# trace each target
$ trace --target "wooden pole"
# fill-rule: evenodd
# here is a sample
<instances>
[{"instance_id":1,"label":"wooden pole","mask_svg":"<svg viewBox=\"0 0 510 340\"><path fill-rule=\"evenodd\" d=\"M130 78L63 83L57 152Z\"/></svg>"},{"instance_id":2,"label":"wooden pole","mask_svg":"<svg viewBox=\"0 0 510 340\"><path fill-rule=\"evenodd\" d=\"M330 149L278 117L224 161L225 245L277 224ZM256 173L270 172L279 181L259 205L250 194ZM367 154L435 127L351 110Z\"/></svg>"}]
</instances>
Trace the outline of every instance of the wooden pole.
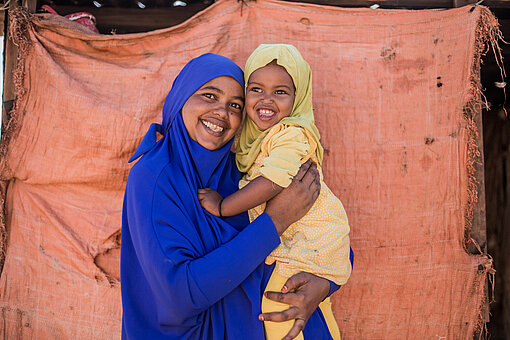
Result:
<instances>
[{"instance_id":1,"label":"wooden pole","mask_svg":"<svg viewBox=\"0 0 510 340\"><path fill-rule=\"evenodd\" d=\"M463 7L463 6L475 3L477 1L469 0L453 0L453 7Z\"/></svg>"}]
</instances>

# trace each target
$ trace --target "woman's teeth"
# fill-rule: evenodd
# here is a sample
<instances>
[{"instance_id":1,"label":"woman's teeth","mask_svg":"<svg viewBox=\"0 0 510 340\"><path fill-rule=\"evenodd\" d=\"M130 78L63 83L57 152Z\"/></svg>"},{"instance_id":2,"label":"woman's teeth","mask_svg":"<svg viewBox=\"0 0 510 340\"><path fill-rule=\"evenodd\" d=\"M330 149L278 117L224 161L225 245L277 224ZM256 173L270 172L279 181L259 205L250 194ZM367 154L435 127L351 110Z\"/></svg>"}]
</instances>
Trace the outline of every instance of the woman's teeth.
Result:
<instances>
[{"instance_id":1,"label":"woman's teeth","mask_svg":"<svg viewBox=\"0 0 510 340\"><path fill-rule=\"evenodd\" d=\"M215 132L221 132L225 129L222 127L207 121L202 121L204 125L210 129Z\"/></svg>"}]
</instances>

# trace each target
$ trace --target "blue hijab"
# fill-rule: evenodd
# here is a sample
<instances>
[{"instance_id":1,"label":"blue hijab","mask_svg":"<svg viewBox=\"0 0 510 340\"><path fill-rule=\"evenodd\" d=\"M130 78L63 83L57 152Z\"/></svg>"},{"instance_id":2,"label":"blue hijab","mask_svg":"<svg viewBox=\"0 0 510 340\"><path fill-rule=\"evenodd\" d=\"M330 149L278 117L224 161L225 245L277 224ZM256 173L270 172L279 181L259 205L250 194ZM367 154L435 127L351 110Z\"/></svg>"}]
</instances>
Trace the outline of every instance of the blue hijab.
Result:
<instances>
[{"instance_id":1,"label":"blue hijab","mask_svg":"<svg viewBox=\"0 0 510 340\"><path fill-rule=\"evenodd\" d=\"M130 161L140 158L130 171L125 192L122 220L121 263L121 285L123 310L122 339L264 339L263 325L258 319L262 294L274 267L263 264L264 259L280 242L275 227L268 215L263 214L250 224L246 213L225 219L216 218L201 207L197 197L197 188L209 187L226 196L236 191L240 175L236 168L234 154L230 151L232 141L216 151L207 150L189 137L183 122L181 109L188 98L204 84L217 77L230 76L244 88L242 70L228 58L212 54L204 54L188 63L176 78L164 104L162 125L153 123ZM324 329L323 317L311 317L306 328ZM320 339L319 333L313 330L315 339ZM163 135L157 142L156 133Z\"/></svg>"},{"instance_id":2,"label":"blue hijab","mask_svg":"<svg viewBox=\"0 0 510 340\"><path fill-rule=\"evenodd\" d=\"M230 142L218 150L209 151L190 138L183 123L181 109L188 98L204 84L217 77L230 76L244 88L243 72L233 61L219 55L205 54L189 62L176 78L164 104L162 125L153 123L130 161L140 158L130 171L125 193L123 209L121 255L121 282L123 305L123 339L223 339L228 338L263 339L263 325L258 319L262 290L272 269L260 263L280 242L270 219L266 215L251 231L240 233L250 223L245 214L223 220L210 215L200 206L197 196L197 188L211 187L224 196L236 191L240 175L236 168ZM156 138L157 131L163 135L158 142Z\"/></svg>"}]
</instances>

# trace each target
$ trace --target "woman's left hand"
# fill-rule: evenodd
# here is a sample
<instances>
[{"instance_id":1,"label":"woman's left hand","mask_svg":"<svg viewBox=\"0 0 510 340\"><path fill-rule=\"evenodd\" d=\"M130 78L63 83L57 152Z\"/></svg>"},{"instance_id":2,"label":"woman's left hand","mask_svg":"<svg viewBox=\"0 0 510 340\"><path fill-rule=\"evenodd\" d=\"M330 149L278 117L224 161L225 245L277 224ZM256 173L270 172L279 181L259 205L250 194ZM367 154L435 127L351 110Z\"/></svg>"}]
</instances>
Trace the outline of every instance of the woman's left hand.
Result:
<instances>
[{"instance_id":1,"label":"woman's left hand","mask_svg":"<svg viewBox=\"0 0 510 340\"><path fill-rule=\"evenodd\" d=\"M322 301L326 298L329 293L330 288L330 284L328 280L305 272L296 274L288 279L281 292L267 292L266 297L272 300L290 305L289 309L280 312L264 313L260 315L261 319L265 321L281 322L295 319L295 323L289 332L282 340L289 340L293 339L304 329L305 325L309 318Z\"/></svg>"}]
</instances>

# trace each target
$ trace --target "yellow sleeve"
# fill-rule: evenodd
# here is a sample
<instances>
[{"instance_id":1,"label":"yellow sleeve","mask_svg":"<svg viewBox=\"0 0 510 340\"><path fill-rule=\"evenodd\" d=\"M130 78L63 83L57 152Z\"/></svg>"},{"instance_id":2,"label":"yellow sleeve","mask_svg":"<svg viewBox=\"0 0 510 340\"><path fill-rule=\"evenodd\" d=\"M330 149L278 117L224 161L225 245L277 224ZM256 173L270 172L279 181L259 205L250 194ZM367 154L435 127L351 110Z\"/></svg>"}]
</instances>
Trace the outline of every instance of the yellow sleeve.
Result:
<instances>
[{"instance_id":1,"label":"yellow sleeve","mask_svg":"<svg viewBox=\"0 0 510 340\"><path fill-rule=\"evenodd\" d=\"M263 159L260 171L263 176L281 187L288 187L302 164L309 158L312 152L309 140L304 129L297 126L282 126L270 132L261 146L261 151L267 156Z\"/></svg>"}]
</instances>

